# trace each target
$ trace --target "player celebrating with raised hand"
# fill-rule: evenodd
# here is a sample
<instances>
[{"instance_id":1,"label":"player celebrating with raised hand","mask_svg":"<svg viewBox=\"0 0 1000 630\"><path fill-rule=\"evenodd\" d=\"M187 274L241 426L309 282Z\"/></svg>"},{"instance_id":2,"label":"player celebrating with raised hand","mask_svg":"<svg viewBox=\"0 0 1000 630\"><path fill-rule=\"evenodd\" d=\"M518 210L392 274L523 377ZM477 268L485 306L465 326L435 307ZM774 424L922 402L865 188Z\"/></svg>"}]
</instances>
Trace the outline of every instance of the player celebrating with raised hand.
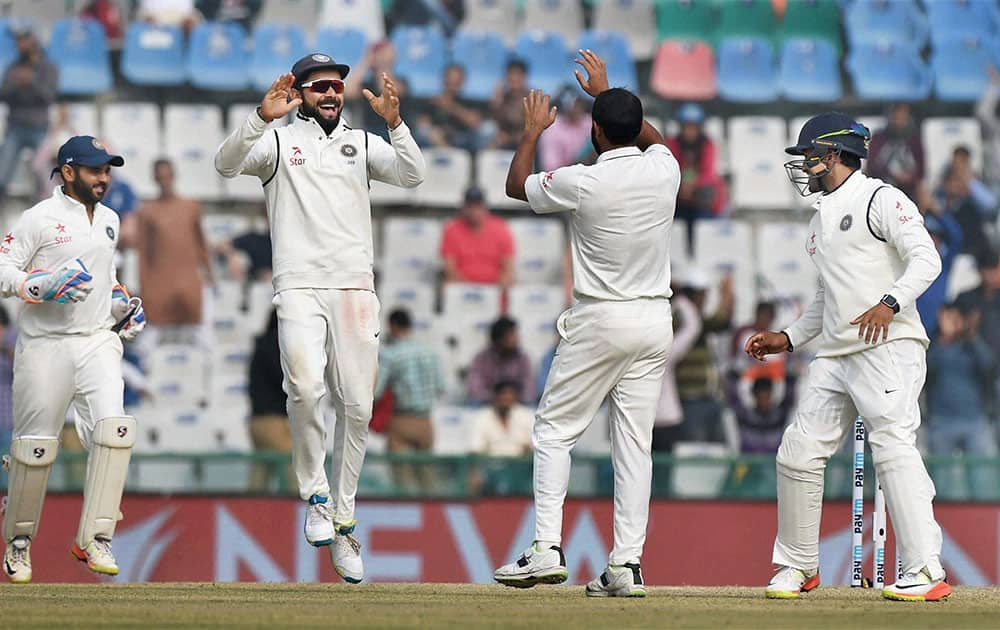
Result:
<instances>
[{"instance_id":1,"label":"player celebrating with raised hand","mask_svg":"<svg viewBox=\"0 0 1000 630\"><path fill-rule=\"evenodd\" d=\"M877 473L883 487L902 562L903 577L883 590L884 598L902 600L940 600L951 594L940 560L942 535L931 508L935 490L915 444L920 418L918 398L926 377L926 348L929 342L914 303L941 272L941 260L914 204L900 190L861 173L861 159L867 158L870 133L847 115L826 112L806 122L789 154L802 156L786 164L789 176L804 196L820 192L805 248L820 275L820 289L798 320L781 332L758 332L747 341L745 351L756 359L789 350L818 336L821 342L808 374L805 392L793 422L786 429L777 456L778 531L771 560L780 567L765 591L769 598L795 598L819 585L819 531L825 466L859 416L864 419Z\"/></svg>"},{"instance_id":2,"label":"player celebrating with raised hand","mask_svg":"<svg viewBox=\"0 0 1000 630\"><path fill-rule=\"evenodd\" d=\"M111 547L136 429L135 420L123 413L122 338L133 338L146 325L140 299L130 298L117 279L113 261L120 229L117 213L100 203L111 182L111 167L125 164L120 156L110 155L93 136L74 136L58 150L58 171L64 182L50 197L24 212L0 244L0 296L19 296L27 303L20 312L19 331L13 369L13 399L14 429L10 455L3 459L10 478L1 531L5 545L4 572L13 583L28 583L32 577L30 547L37 532L50 471L58 450L58 438L71 403L75 410L77 432L89 452L80 525L71 553L96 573L114 575L119 572Z\"/></svg>"},{"instance_id":3,"label":"player celebrating with raised hand","mask_svg":"<svg viewBox=\"0 0 1000 630\"><path fill-rule=\"evenodd\" d=\"M281 359L293 447L293 464L301 498L308 502L304 528L306 540L314 546L330 546L334 568L345 581L359 583L364 575L359 543L355 537L355 497L366 447L376 376L379 328L379 303L374 292L372 227L369 182L373 179L412 189L422 182L426 163L400 113L398 93L392 80L383 72L381 95L363 90L371 107L388 125L391 145L375 134L353 129L342 119L344 83L350 68L318 52L297 61L289 73L278 77L257 108L223 143L214 159L218 172L227 178L246 173L262 179L273 244L273 277ZM324 467L327 432L324 411L331 402L336 413L332 474L329 482ZM270 131L267 125L297 109L293 123Z\"/></svg>"},{"instance_id":4,"label":"player celebrating with raised hand","mask_svg":"<svg viewBox=\"0 0 1000 630\"><path fill-rule=\"evenodd\" d=\"M560 316L556 326L561 337L536 417L533 433L534 457L535 541L518 560L495 570L494 579L509 586L529 587L539 583L561 583L569 577L561 542L562 511L570 475L570 450L589 425L605 398L609 402L615 489L614 514L614 543L606 570L585 586L588 597L640 597L646 595L639 564L646 533L652 473L651 448L653 422L672 341L669 241L680 177L679 165L656 130L643 119L642 103L635 95L621 88L609 89L604 62L591 51L580 51L578 62L588 74L575 73L582 88L594 98L592 140L599 157L593 166L576 165L531 175L538 138L555 120L556 110L549 107L549 97L533 90L525 100L525 130L507 176L507 195L528 202L535 213L569 212L575 304Z\"/></svg>"}]
</instances>

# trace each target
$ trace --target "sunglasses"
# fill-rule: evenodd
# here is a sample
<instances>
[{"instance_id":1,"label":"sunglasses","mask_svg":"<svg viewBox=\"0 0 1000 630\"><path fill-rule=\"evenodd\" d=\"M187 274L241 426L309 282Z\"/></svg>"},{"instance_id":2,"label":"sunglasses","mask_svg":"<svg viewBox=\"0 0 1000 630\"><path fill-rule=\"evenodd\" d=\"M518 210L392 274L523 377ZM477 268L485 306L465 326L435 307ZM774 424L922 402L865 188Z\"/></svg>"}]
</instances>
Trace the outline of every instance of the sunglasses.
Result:
<instances>
[{"instance_id":1,"label":"sunglasses","mask_svg":"<svg viewBox=\"0 0 1000 630\"><path fill-rule=\"evenodd\" d=\"M345 87L345 82L339 79L323 79L310 81L300 84L300 89L307 89L312 92L321 94L326 93L332 87L336 94L343 94Z\"/></svg>"}]
</instances>

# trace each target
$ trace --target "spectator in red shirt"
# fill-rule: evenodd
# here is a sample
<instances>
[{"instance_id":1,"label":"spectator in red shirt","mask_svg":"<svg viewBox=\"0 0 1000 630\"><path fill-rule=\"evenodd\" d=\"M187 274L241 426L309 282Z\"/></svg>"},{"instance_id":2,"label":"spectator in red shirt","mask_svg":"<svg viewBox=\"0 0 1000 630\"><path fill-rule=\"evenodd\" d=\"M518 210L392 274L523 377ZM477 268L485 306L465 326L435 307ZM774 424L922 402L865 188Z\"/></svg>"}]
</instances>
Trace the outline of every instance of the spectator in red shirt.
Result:
<instances>
[{"instance_id":1,"label":"spectator in red shirt","mask_svg":"<svg viewBox=\"0 0 1000 630\"><path fill-rule=\"evenodd\" d=\"M687 220L688 236L688 251L692 256L694 246L693 237L695 220L721 215L726 205L726 190L724 182L717 171L716 145L703 131L704 112L698 104L686 103L678 110L677 119L680 124L680 131L678 135L667 140L667 145L678 160L681 172L681 181L677 202L675 218Z\"/></svg>"},{"instance_id":2,"label":"spectator in red shirt","mask_svg":"<svg viewBox=\"0 0 1000 630\"><path fill-rule=\"evenodd\" d=\"M477 188L469 188L465 194L465 201L458 217L448 222L444 228L441 247L445 278L445 282L462 282L486 284L496 284L506 289L513 283L514 275L513 270L514 244L512 235L505 220L491 213L485 202L482 191Z\"/></svg>"}]
</instances>

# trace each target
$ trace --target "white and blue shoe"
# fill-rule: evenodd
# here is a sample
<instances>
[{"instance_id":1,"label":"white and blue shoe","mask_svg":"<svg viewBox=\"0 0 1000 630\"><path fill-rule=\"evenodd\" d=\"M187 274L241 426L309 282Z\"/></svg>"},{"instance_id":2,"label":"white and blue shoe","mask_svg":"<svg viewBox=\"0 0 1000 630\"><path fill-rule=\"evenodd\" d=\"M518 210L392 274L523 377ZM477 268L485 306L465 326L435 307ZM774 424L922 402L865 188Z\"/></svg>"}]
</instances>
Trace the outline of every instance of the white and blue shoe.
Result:
<instances>
[{"instance_id":1,"label":"white and blue shoe","mask_svg":"<svg viewBox=\"0 0 1000 630\"><path fill-rule=\"evenodd\" d=\"M330 545L334 542L335 532L333 521L334 513L328 496L314 494L309 498L304 527L305 538L309 544L317 547Z\"/></svg>"},{"instance_id":2,"label":"white and blue shoe","mask_svg":"<svg viewBox=\"0 0 1000 630\"><path fill-rule=\"evenodd\" d=\"M331 548L331 558L336 572L344 581L353 584L362 583L364 576L364 567L361 555L361 546L359 542L352 534L357 523L353 522L348 525L342 525L338 527Z\"/></svg>"},{"instance_id":3,"label":"white and blue shoe","mask_svg":"<svg viewBox=\"0 0 1000 630\"><path fill-rule=\"evenodd\" d=\"M494 571L494 578L498 583L508 586L519 588L529 588L539 584L560 584L566 581L568 577L568 572L564 555L561 547L553 545L547 548L541 548L534 542L522 555L517 561L500 567Z\"/></svg>"}]
</instances>

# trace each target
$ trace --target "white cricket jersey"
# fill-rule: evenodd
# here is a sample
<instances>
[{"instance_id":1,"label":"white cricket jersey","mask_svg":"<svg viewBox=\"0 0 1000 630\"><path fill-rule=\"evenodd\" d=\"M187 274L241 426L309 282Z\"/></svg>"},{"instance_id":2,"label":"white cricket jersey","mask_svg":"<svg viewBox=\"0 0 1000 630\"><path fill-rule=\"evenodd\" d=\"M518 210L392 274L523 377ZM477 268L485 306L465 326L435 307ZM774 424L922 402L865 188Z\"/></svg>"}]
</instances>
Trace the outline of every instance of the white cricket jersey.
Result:
<instances>
[{"instance_id":1,"label":"white cricket jersey","mask_svg":"<svg viewBox=\"0 0 1000 630\"><path fill-rule=\"evenodd\" d=\"M114 211L100 203L96 204L92 223L88 217L86 208L79 202L65 195L61 187L56 187L51 197L26 210L0 241L0 293L4 297L20 297L22 285L29 271L43 269L56 273L66 267L83 269L92 276L90 294L83 302L25 304L19 316L19 333L29 337L57 335L90 334L112 327L115 322L111 314L111 293L117 282L114 259L119 233L119 217Z\"/></svg>"},{"instance_id":2,"label":"white cricket jersey","mask_svg":"<svg viewBox=\"0 0 1000 630\"><path fill-rule=\"evenodd\" d=\"M820 272L820 286L815 299L786 331L793 345L801 345L821 334L818 356L840 356L873 347L858 337L859 326L849 323L878 303L886 293L898 299L900 310L888 327L888 340L915 339L926 345L929 341L916 308L916 300L942 271L940 257L915 205L897 188L856 171L832 192L821 195L814 205L817 211L810 221L810 234L805 244L806 251Z\"/></svg>"},{"instance_id":3,"label":"white cricket jersey","mask_svg":"<svg viewBox=\"0 0 1000 630\"><path fill-rule=\"evenodd\" d=\"M670 236L680 179L679 164L665 145L655 144L642 151L634 146L615 149L602 153L593 166L575 165L529 176L524 184L529 204L536 213L570 211L570 234L574 296L579 299L618 301L646 298L667 298L671 297L669 253Z\"/></svg>"},{"instance_id":4,"label":"white cricket jersey","mask_svg":"<svg viewBox=\"0 0 1000 630\"><path fill-rule=\"evenodd\" d=\"M369 178L410 189L422 183L425 169L424 159L405 122L390 132L391 145L377 135L349 128L343 120L328 136L314 119L297 115L293 124L271 130L255 110L221 145L215 157L215 167L222 176L230 178L240 174L256 175L263 183L273 246L273 283L275 292L296 288L318 288L374 290L373 267L374 263Z\"/></svg>"}]
</instances>

